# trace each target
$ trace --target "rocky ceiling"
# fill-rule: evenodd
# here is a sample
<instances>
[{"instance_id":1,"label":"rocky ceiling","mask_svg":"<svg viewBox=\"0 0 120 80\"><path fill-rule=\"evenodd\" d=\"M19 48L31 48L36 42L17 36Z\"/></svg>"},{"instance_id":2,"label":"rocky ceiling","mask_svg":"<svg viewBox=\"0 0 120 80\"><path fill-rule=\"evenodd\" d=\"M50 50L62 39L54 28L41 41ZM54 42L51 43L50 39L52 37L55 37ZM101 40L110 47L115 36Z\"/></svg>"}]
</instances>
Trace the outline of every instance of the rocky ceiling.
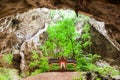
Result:
<instances>
[{"instance_id":1,"label":"rocky ceiling","mask_svg":"<svg viewBox=\"0 0 120 80\"><path fill-rule=\"evenodd\" d=\"M94 15L92 16L98 20L103 21L106 23L106 28L108 31L111 37L119 43L120 43L120 0L0 0L0 18L4 17L9 15L19 13L17 12L21 13L33 8L44 7L55 9L61 8L65 9L69 8L75 10L76 12L81 11Z\"/></svg>"}]
</instances>

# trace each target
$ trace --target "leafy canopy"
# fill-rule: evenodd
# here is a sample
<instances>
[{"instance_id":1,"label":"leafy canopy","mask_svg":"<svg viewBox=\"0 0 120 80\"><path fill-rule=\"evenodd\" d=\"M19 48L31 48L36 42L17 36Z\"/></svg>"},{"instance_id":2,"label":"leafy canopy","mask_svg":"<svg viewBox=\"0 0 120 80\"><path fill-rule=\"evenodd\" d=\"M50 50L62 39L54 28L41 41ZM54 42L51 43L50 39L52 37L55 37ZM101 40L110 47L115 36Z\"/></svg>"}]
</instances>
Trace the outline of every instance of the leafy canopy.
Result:
<instances>
[{"instance_id":1,"label":"leafy canopy","mask_svg":"<svg viewBox=\"0 0 120 80\"><path fill-rule=\"evenodd\" d=\"M74 48L76 45L76 39L77 33L75 31L75 25L74 20L70 19L65 19L67 20L58 21L56 24L52 25L49 26L47 31L48 35L48 38L44 45L41 47L40 47L43 51L43 53L44 51L46 55L47 54L51 55L49 54L53 55L52 54L56 56L62 56L62 55L67 57L71 56L74 52Z\"/></svg>"}]
</instances>

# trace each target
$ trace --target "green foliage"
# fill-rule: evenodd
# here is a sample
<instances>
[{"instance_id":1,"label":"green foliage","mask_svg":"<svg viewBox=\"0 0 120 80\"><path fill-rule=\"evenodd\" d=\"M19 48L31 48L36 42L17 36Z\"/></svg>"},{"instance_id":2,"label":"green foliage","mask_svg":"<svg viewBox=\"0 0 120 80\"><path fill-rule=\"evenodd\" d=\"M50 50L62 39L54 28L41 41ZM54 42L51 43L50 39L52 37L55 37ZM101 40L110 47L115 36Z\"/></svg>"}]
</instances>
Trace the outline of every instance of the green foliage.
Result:
<instances>
[{"instance_id":1,"label":"green foliage","mask_svg":"<svg viewBox=\"0 0 120 80\"><path fill-rule=\"evenodd\" d=\"M77 33L75 33L75 29L74 22L72 19L65 19L67 20L59 21L54 25L49 26L47 31L48 35L48 39L43 46L40 47L40 48L44 54L48 54L49 56L51 55L55 57L56 57L60 56L59 57L63 55L64 56L69 57L75 53L74 48L74 47L79 44L76 43L76 39Z\"/></svg>"},{"instance_id":2,"label":"green foliage","mask_svg":"<svg viewBox=\"0 0 120 80\"><path fill-rule=\"evenodd\" d=\"M37 68L34 72L33 71L31 75L35 75L40 73L45 72L49 70L48 59L46 57L42 56L42 57L39 55L38 54L34 49L32 52L32 60L29 65L32 69L33 68L37 67Z\"/></svg>"},{"instance_id":3,"label":"green foliage","mask_svg":"<svg viewBox=\"0 0 120 80\"><path fill-rule=\"evenodd\" d=\"M83 43L83 47L85 48L92 45L92 42L88 41L87 41Z\"/></svg>"},{"instance_id":4,"label":"green foliage","mask_svg":"<svg viewBox=\"0 0 120 80\"><path fill-rule=\"evenodd\" d=\"M101 78L96 78L96 80L101 80Z\"/></svg>"},{"instance_id":5,"label":"green foliage","mask_svg":"<svg viewBox=\"0 0 120 80\"><path fill-rule=\"evenodd\" d=\"M119 76L120 75L120 71L119 71L114 68L110 66L106 67L99 67L93 64L94 65L90 65L86 67L91 71L99 72L99 74L105 76L109 75L114 76Z\"/></svg>"},{"instance_id":6,"label":"green foliage","mask_svg":"<svg viewBox=\"0 0 120 80\"><path fill-rule=\"evenodd\" d=\"M80 44L79 50L80 48L79 52L80 50L81 54L79 53L75 55L77 62L77 68L76 66L77 70L88 71L89 71L93 68L92 67L96 66L94 64L95 60L96 62L100 57L100 56L96 54L94 54L94 55L89 52L92 52L87 50L91 49L92 42L91 41L92 38L90 34L90 24L86 21L88 20L85 20L85 24L84 25L83 30L80 41L79 40Z\"/></svg>"},{"instance_id":7,"label":"green foliage","mask_svg":"<svg viewBox=\"0 0 120 80\"><path fill-rule=\"evenodd\" d=\"M90 32L90 24L87 22L86 22L83 28L83 33L81 37L82 41L82 44L83 48L90 47L92 45Z\"/></svg>"},{"instance_id":8,"label":"green foliage","mask_svg":"<svg viewBox=\"0 0 120 80\"><path fill-rule=\"evenodd\" d=\"M97 70L100 74L104 76L108 75L117 76L115 75L119 76L120 75L120 71L119 71L114 68L110 66L106 66L108 67L101 68L97 67L98 69Z\"/></svg>"},{"instance_id":9,"label":"green foliage","mask_svg":"<svg viewBox=\"0 0 120 80\"><path fill-rule=\"evenodd\" d=\"M8 54L4 54L2 58L2 59L5 63L10 64L12 63L13 55L14 54L10 53Z\"/></svg>"},{"instance_id":10,"label":"green foliage","mask_svg":"<svg viewBox=\"0 0 120 80\"><path fill-rule=\"evenodd\" d=\"M36 51L34 49L32 52L32 57L31 55L32 59L31 57L32 60L29 65L30 67L34 67L39 66L40 57Z\"/></svg>"},{"instance_id":11,"label":"green foliage","mask_svg":"<svg viewBox=\"0 0 120 80\"><path fill-rule=\"evenodd\" d=\"M96 54L92 55L94 54L89 54L87 55L92 63L93 63L100 59L101 57L102 56Z\"/></svg>"},{"instance_id":12,"label":"green foliage","mask_svg":"<svg viewBox=\"0 0 120 80\"><path fill-rule=\"evenodd\" d=\"M90 39L91 39L90 33L86 33L82 34L81 40L82 38L84 41Z\"/></svg>"},{"instance_id":13,"label":"green foliage","mask_svg":"<svg viewBox=\"0 0 120 80\"><path fill-rule=\"evenodd\" d=\"M42 73L41 69L36 69L35 71L31 73L31 77L32 76Z\"/></svg>"},{"instance_id":14,"label":"green foliage","mask_svg":"<svg viewBox=\"0 0 120 80\"><path fill-rule=\"evenodd\" d=\"M77 68L76 66L77 70L88 71L92 70L92 68L95 69L94 67L96 67L94 64L94 62L98 60L100 57L100 56L96 54L92 55L93 54L90 54L86 55L82 55L78 57L76 57L77 63Z\"/></svg>"},{"instance_id":15,"label":"green foliage","mask_svg":"<svg viewBox=\"0 0 120 80\"><path fill-rule=\"evenodd\" d=\"M8 80L8 77L4 74L0 73L0 80Z\"/></svg>"},{"instance_id":16,"label":"green foliage","mask_svg":"<svg viewBox=\"0 0 120 80\"><path fill-rule=\"evenodd\" d=\"M81 72L79 77L75 77L71 80L85 80L85 79L82 73Z\"/></svg>"},{"instance_id":17,"label":"green foliage","mask_svg":"<svg viewBox=\"0 0 120 80\"><path fill-rule=\"evenodd\" d=\"M113 76L120 75L120 71L119 71L114 68L110 66L102 67L96 66L96 65L91 63L84 60L85 61L81 64L80 69L84 71L98 72L99 74L105 76L109 75ZM86 62L85 64L83 63ZM94 61L94 60L93 59L93 61Z\"/></svg>"},{"instance_id":18,"label":"green foliage","mask_svg":"<svg viewBox=\"0 0 120 80\"><path fill-rule=\"evenodd\" d=\"M90 24L86 22L86 23L83 28L83 31L87 33L90 31Z\"/></svg>"},{"instance_id":19,"label":"green foliage","mask_svg":"<svg viewBox=\"0 0 120 80\"><path fill-rule=\"evenodd\" d=\"M60 68L59 69L59 64L53 64L50 68L50 70L59 70Z\"/></svg>"},{"instance_id":20,"label":"green foliage","mask_svg":"<svg viewBox=\"0 0 120 80\"><path fill-rule=\"evenodd\" d=\"M67 69L68 70L76 70L76 67L72 64L68 64L66 65Z\"/></svg>"},{"instance_id":21,"label":"green foliage","mask_svg":"<svg viewBox=\"0 0 120 80\"><path fill-rule=\"evenodd\" d=\"M15 79L20 79L16 73L17 71L13 69L0 68L0 80L14 80L14 78L15 76L17 78ZM13 77L13 76L14 76L14 77Z\"/></svg>"}]
</instances>

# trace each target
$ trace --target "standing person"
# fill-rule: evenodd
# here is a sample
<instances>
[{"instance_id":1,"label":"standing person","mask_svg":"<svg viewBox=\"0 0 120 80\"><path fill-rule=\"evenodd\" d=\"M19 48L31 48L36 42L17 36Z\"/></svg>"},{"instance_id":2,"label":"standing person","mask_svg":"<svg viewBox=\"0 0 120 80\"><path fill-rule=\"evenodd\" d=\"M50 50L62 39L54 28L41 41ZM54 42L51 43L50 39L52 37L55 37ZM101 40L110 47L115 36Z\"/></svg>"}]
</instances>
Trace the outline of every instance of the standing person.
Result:
<instances>
[{"instance_id":1,"label":"standing person","mask_svg":"<svg viewBox=\"0 0 120 80\"><path fill-rule=\"evenodd\" d=\"M65 71L66 67L66 58L62 56L59 60L60 69L62 70L63 68Z\"/></svg>"}]
</instances>

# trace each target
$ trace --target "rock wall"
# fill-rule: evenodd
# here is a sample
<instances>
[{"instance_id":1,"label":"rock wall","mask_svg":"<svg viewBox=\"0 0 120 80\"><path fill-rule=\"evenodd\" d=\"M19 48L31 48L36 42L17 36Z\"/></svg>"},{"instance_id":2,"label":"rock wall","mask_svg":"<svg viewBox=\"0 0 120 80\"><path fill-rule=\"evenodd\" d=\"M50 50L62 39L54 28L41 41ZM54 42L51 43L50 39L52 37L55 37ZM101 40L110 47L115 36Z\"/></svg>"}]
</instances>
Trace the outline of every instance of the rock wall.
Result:
<instances>
[{"instance_id":1,"label":"rock wall","mask_svg":"<svg viewBox=\"0 0 120 80\"><path fill-rule=\"evenodd\" d=\"M30 59L30 54L34 49L38 49L38 47L42 44L38 41L40 41L40 34L41 34L45 31L46 31L48 25L47 25L50 21L50 14L48 9L44 8L43 9L39 9L31 10L22 14L17 14L15 17L14 15L5 17L6 18L1 18L0 21L1 22L0 25L0 33L1 31L0 38L0 42L1 40L0 45L1 43L0 49L0 53L3 54L8 53L12 53L20 59L22 60L15 59L17 58L15 56L14 60L16 60L20 63L16 63L16 61L12 61L15 63L13 64L18 64L19 66L19 67L15 65L17 69L21 69L21 71L24 71L25 70L27 66L25 65L28 65L25 60L29 61Z\"/></svg>"},{"instance_id":2,"label":"rock wall","mask_svg":"<svg viewBox=\"0 0 120 80\"><path fill-rule=\"evenodd\" d=\"M120 45L120 0L0 0L0 18L13 14L22 13L29 10L30 9L42 7L50 8L55 9L61 8L64 9L72 9L76 11L76 13L79 11L83 11L93 15L93 17L100 21L101 21L105 22L106 26L106 28L109 32L109 36L115 40L113 41L117 41Z\"/></svg>"},{"instance_id":3,"label":"rock wall","mask_svg":"<svg viewBox=\"0 0 120 80\"><path fill-rule=\"evenodd\" d=\"M92 39L92 46L91 50L93 54L97 53L97 54L101 55L102 59L103 59L113 66L119 65L120 63L120 46L118 42L117 44L111 39L113 38L111 38L106 34L108 33L106 29L105 30L105 26L104 28L99 27L99 31L96 26L97 25L98 25L99 24L93 25L92 25L91 29L90 33L91 31ZM98 22L100 23L99 26L101 24L103 24L103 22ZM95 24L96 23L96 19L94 23ZM106 25L102 25L100 26L104 26ZM104 30L101 30L102 29Z\"/></svg>"}]
</instances>

